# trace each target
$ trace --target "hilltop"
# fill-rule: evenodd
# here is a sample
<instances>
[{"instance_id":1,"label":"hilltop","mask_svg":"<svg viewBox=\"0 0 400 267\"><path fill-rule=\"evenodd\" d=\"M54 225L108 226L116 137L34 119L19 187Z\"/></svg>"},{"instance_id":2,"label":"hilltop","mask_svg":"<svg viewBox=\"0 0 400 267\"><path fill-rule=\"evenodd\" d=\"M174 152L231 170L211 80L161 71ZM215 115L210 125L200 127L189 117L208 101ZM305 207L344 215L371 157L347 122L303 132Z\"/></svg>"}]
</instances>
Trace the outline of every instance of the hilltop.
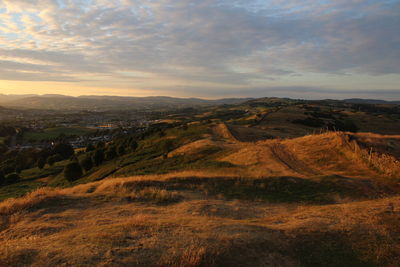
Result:
<instances>
[{"instance_id":1,"label":"hilltop","mask_svg":"<svg viewBox=\"0 0 400 267\"><path fill-rule=\"evenodd\" d=\"M198 110L180 110L162 115L165 117L144 131L119 136L106 143L94 144L84 150L75 151L73 157L60 160L53 164L22 170L20 181L0 186L0 215L0 266L42 266L65 265L92 266L395 266L400 259L400 231L398 224L400 217L400 135L398 106L394 105L363 105L340 102L303 101L283 99L256 99L237 105L216 106ZM64 168L71 163L84 164L89 159L97 162L80 174L67 179ZM105 154L100 162L98 156L100 150Z\"/></svg>"}]
</instances>

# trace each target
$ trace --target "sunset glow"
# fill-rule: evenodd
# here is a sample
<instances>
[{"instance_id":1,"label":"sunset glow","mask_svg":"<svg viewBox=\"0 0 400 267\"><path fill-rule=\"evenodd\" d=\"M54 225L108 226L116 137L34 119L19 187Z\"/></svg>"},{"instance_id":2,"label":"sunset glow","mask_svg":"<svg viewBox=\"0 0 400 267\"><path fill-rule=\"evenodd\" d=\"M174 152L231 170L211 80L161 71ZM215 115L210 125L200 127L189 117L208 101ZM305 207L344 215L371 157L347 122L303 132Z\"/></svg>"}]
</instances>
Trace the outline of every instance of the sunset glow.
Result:
<instances>
[{"instance_id":1,"label":"sunset glow","mask_svg":"<svg viewBox=\"0 0 400 267\"><path fill-rule=\"evenodd\" d=\"M0 0L0 94L44 94L53 93L71 95L93 94L98 95L130 95L135 96L162 95L211 98L245 96L282 96L306 98L337 98L356 97L394 99L400 99L400 15L400 1L389 0L381 1L292 1L227 0L219 1L186 1L164 0L156 1L116 0L112 1L96 0Z\"/></svg>"}]
</instances>

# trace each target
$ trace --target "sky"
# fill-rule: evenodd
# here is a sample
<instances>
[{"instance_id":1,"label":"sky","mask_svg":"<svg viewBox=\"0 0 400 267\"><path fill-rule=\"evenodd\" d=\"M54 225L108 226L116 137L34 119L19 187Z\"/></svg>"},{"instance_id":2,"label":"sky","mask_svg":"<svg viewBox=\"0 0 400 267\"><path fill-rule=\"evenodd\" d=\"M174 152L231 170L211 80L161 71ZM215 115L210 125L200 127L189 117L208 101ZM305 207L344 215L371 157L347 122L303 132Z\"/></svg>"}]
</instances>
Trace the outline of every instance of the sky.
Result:
<instances>
[{"instance_id":1,"label":"sky","mask_svg":"<svg viewBox=\"0 0 400 267\"><path fill-rule=\"evenodd\" d=\"M400 100L400 0L301 0L80 0L0 0L0 94L118 95L137 96L163 95L181 97L221 98L226 97L264 97L271 96L309 99L332 98L340 99L355 97Z\"/></svg>"}]
</instances>

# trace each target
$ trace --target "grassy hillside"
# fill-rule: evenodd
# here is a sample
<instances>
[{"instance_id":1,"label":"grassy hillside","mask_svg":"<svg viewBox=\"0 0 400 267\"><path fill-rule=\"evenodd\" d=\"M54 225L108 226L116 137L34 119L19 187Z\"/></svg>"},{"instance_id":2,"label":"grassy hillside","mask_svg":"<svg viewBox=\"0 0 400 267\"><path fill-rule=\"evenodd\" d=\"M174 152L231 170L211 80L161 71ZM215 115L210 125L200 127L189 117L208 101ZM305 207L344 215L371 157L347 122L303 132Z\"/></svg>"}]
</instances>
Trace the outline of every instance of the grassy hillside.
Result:
<instances>
[{"instance_id":1,"label":"grassy hillside","mask_svg":"<svg viewBox=\"0 0 400 267\"><path fill-rule=\"evenodd\" d=\"M365 201L359 201L340 204L315 204L311 201L289 203L293 195L288 198L277 197L274 202L241 200L235 196L231 197L231 190L226 187L240 186L255 187L254 181L238 178L204 177L204 173L193 172L174 175L147 176L105 180L62 190L42 189L20 199L6 201L0 205L1 221L0 227L2 240L0 263L4 266L51 266L60 264L86 266L277 266L394 266L398 263L400 245L398 240L400 233L398 228L400 197L394 197ZM274 190L286 190L291 187L280 186ZM296 195L304 192L291 192ZM263 185L260 192L266 190Z\"/></svg>"},{"instance_id":2,"label":"grassy hillside","mask_svg":"<svg viewBox=\"0 0 400 267\"><path fill-rule=\"evenodd\" d=\"M111 142L78 153L70 159L59 161L51 166L22 170L20 181L0 187L0 248L0 266L300 266L397 266L400 259L400 193L400 135L393 123L399 119L395 113L381 113L385 119L374 121L383 125L393 124L392 128L372 123L375 112L356 111L353 106L335 107L335 111L324 110L326 106L316 103L307 104L279 99L264 99L237 106L214 107L207 111L171 114L166 119L171 123L164 123L137 134L117 137ZM104 159L72 180L66 179L63 169L72 162L83 163L86 158L94 159L97 151L104 151ZM375 128L373 132L358 132L364 126L354 117L362 112ZM333 126L349 127L348 131L337 131ZM321 127L315 127L316 119Z\"/></svg>"}]
</instances>

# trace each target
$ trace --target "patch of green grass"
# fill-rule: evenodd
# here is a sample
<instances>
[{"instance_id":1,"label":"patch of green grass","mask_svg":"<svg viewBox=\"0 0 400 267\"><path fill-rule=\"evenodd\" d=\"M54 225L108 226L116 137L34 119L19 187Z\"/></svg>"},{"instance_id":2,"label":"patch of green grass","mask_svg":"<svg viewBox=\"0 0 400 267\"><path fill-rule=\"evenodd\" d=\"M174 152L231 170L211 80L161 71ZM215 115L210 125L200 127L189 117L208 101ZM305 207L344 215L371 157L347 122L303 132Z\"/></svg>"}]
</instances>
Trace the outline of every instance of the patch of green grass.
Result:
<instances>
[{"instance_id":1,"label":"patch of green grass","mask_svg":"<svg viewBox=\"0 0 400 267\"><path fill-rule=\"evenodd\" d=\"M132 158L128 158L123 164L123 168L116 172L116 176L131 176L135 175L158 174L169 173L167 172L182 170L204 169L221 168L227 168L235 166L230 163L215 160L217 154L221 152L221 148L211 146L203 149L194 154L181 155L177 155L173 157L163 158L159 150L152 151L155 153L149 153L151 156L141 153L137 154Z\"/></svg>"},{"instance_id":2,"label":"patch of green grass","mask_svg":"<svg viewBox=\"0 0 400 267\"><path fill-rule=\"evenodd\" d=\"M0 186L0 201L2 201L9 198L13 198L20 197L28 193L46 185L47 184L39 181L20 181L20 182L13 184Z\"/></svg>"},{"instance_id":3,"label":"patch of green grass","mask_svg":"<svg viewBox=\"0 0 400 267\"><path fill-rule=\"evenodd\" d=\"M35 141L35 142L43 140L50 139L49 140L58 138L62 135L69 136L79 136L86 135L95 131L95 130L87 128L81 127L59 127L55 128L48 128L41 131L39 131L25 132L23 138L25 142L30 141Z\"/></svg>"},{"instance_id":4,"label":"patch of green grass","mask_svg":"<svg viewBox=\"0 0 400 267\"><path fill-rule=\"evenodd\" d=\"M57 162L52 166L46 165L44 169L40 169L37 167L29 169L22 170L20 175L22 179L33 179L47 177L47 176L56 174L62 171L64 167L68 162L68 159L64 161Z\"/></svg>"},{"instance_id":5,"label":"patch of green grass","mask_svg":"<svg viewBox=\"0 0 400 267\"><path fill-rule=\"evenodd\" d=\"M249 120L245 118L242 118L240 119L229 121L230 124L242 126L247 126L251 125L254 121L255 120Z\"/></svg>"},{"instance_id":6,"label":"patch of green grass","mask_svg":"<svg viewBox=\"0 0 400 267\"><path fill-rule=\"evenodd\" d=\"M190 125L185 129L179 127L169 128L164 131L165 136L160 137L159 132L157 132L149 136L144 140L141 141L140 144L141 149L147 149L150 147L156 146L164 140L169 138L173 138L176 145L180 145L191 142L201 139L204 134L208 133L209 130L207 125L203 124L193 124L195 125Z\"/></svg>"},{"instance_id":7,"label":"patch of green grass","mask_svg":"<svg viewBox=\"0 0 400 267\"><path fill-rule=\"evenodd\" d=\"M23 170L20 174L21 180L18 182L13 184L1 185L0 188L0 201L4 200L8 198L13 198L22 196L38 188L49 185L48 183L43 181L39 181L40 178L44 178L49 176L56 175L56 176L53 180L57 178L63 170L64 166L68 161L62 161L50 166L46 165L46 168L41 170L37 167L29 169ZM49 182L52 183L52 181Z\"/></svg>"},{"instance_id":8,"label":"patch of green grass","mask_svg":"<svg viewBox=\"0 0 400 267\"><path fill-rule=\"evenodd\" d=\"M208 125L202 124L197 124L193 125L189 125L187 129L177 128L172 128L167 130L167 135L172 136L174 136L182 143L195 141L201 139L204 134L208 133Z\"/></svg>"}]
</instances>

